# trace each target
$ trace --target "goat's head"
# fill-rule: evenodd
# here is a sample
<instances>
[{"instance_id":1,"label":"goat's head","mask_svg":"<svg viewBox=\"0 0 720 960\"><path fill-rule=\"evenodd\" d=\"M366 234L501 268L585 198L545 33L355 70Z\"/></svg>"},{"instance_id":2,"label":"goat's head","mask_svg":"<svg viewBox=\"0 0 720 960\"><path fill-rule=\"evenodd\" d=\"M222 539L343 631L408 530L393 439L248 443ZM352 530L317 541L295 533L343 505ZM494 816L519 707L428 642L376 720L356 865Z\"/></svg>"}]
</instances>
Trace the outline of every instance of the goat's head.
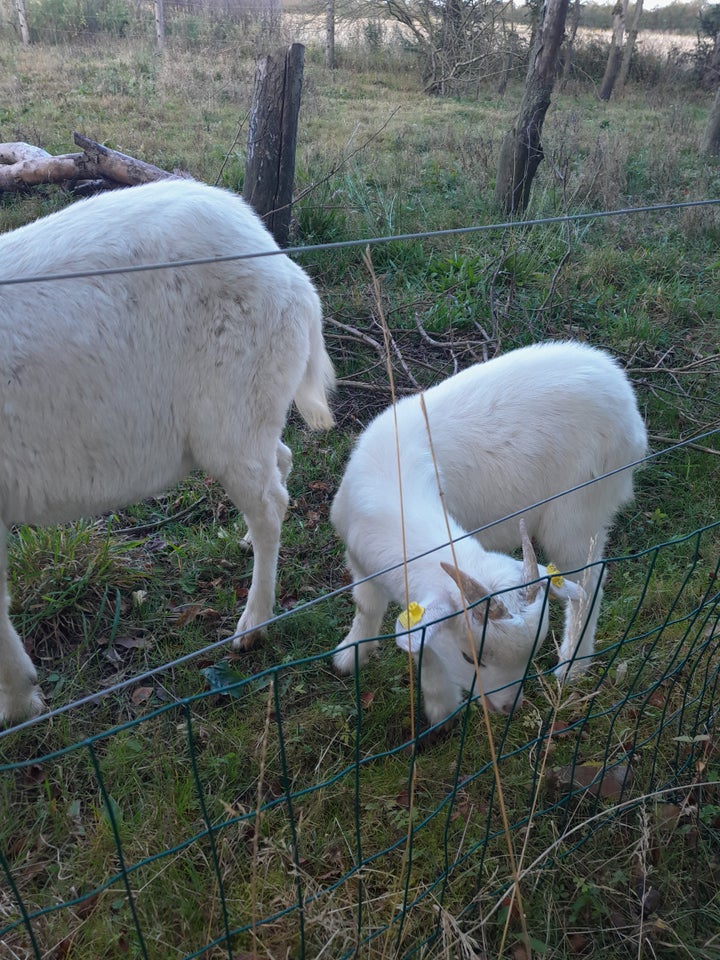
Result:
<instances>
[{"instance_id":1,"label":"goat's head","mask_svg":"<svg viewBox=\"0 0 720 960\"><path fill-rule=\"evenodd\" d=\"M548 594L566 600L580 600L584 592L580 586L563 578L551 576L546 568L539 566L524 524L520 521L523 555L522 562L501 554L487 553L484 558L485 582L445 562L440 563L438 582L432 596L413 606L396 624L397 645L411 653L419 664L425 712L432 724L442 721L465 700L469 692L483 694L489 709L508 714L522 703L522 683L531 659L544 642L548 627Z\"/></svg>"}]
</instances>

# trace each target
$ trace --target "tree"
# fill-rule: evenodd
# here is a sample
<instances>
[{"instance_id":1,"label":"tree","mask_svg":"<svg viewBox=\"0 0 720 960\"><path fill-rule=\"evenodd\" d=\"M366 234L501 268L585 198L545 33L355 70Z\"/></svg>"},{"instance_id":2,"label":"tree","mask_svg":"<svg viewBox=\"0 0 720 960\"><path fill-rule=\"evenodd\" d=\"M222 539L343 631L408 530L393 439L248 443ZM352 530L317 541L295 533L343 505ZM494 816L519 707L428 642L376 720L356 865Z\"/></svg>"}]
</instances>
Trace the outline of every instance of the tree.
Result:
<instances>
[{"instance_id":1,"label":"tree","mask_svg":"<svg viewBox=\"0 0 720 960\"><path fill-rule=\"evenodd\" d=\"M618 82L619 87L623 88L628 80L629 69L639 30L639 25L643 7L643 0L636 0L631 17L624 49Z\"/></svg>"},{"instance_id":2,"label":"tree","mask_svg":"<svg viewBox=\"0 0 720 960\"><path fill-rule=\"evenodd\" d=\"M551 101L559 52L563 39L569 0L547 0L542 17L538 24L529 64L522 101L515 123L504 139L500 149L494 201L509 214L524 210L529 202L531 185L538 167L544 156L541 140L543 122Z\"/></svg>"},{"instance_id":3,"label":"tree","mask_svg":"<svg viewBox=\"0 0 720 960\"><path fill-rule=\"evenodd\" d=\"M714 156L720 154L720 87L718 87L714 102L710 112L701 147L703 153L707 155Z\"/></svg>"},{"instance_id":4,"label":"tree","mask_svg":"<svg viewBox=\"0 0 720 960\"><path fill-rule=\"evenodd\" d=\"M628 0L617 0L612 12L613 20L612 34L608 59L598 95L601 100L609 101L621 67L623 51L623 41Z\"/></svg>"},{"instance_id":5,"label":"tree","mask_svg":"<svg viewBox=\"0 0 720 960\"><path fill-rule=\"evenodd\" d=\"M574 0L570 20L570 29L563 45L562 53L563 57L563 82L569 79L573 63L574 47L580 22L581 10L581 4L580 0Z\"/></svg>"},{"instance_id":6,"label":"tree","mask_svg":"<svg viewBox=\"0 0 720 960\"><path fill-rule=\"evenodd\" d=\"M393 0L384 0L384 9L394 19L405 26L411 34L424 61L425 91L436 94L463 93L483 75L500 75L502 71L502 45L499 41L503 31L506 11L512 8L509 0Z\"/></svg>"}]
</instances>

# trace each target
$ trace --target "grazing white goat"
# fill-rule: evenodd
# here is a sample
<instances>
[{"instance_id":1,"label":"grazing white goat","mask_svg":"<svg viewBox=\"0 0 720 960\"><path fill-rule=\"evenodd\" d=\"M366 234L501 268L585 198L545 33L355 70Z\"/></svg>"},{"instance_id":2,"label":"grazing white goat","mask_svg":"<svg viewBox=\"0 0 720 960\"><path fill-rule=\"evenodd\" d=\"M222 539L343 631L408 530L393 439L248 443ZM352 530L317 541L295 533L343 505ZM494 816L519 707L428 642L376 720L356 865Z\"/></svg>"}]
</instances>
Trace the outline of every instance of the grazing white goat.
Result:
<instances>
[{"instance_id":1,"label":"grazing white goat","mask_svg":"<svg viewBox=\"0 0 720 960\"><path fill-rule=\"evenodd\" d=\"M604 352L573 341L533 345L471 367L426 391L427 424L419 396L406 398L377 417L360 436L331 509L331 518L346 546L349 567L355 581L386 571L354 587L355 617L349 633L338 646L333 661L340 672L350 672L369 658L378 637L388 602L411 606L396 625L397 643L418 657L422 649L421 679L426 715L437 723L463 702L475 679L475 658L479 659L481 684L491 708L507 712L522 701L520 681L547 631L545 590L514 590L452 617L466 605L549 573L545 567L536 568L532 547L516 517L459 540L468 532L641 458L646 451L646 430L625 372ZM554 577L549 589L567 602L558 673L561 677L585 669L592 653L601 591L601 559L613 517L621 505L633 498L631 469L523 513L528 532L542 545L547 559L571 578ZM511 551L524 540L524 564L495 551ZM396 448L396 424L402 483L401 505ZM445 545L449 539L444 504L455 549ZM404 568L386 569L421 554ZM433 452L443 493L439 496Z\"/></svg>"},{"instance_id":2,"label":"grazing white goat","mask_svg":"<svg viewBox=\"0 0 720 960\"><path fill-rule=\"evenodd\" d=\"M292 400L310 427L324 430L334 423L326 398L334 373L323 342L320 300L307 274L284 254L185 267L0 286L0 720L11 721L42 708L34 667L8 617L6 527L13 523L50 524L114 509L164 490L198 467L217 478L245 516L254 549L254 569L246 607L237 627L238 632L251 630L272 617L280 530L287 504L286 480L292 456L280 438ZM189 180L168 180L88 199L0 237L0 280L278 250L270 234L241 197ZM235 642L244 647L250 636Z\"/></svg>"}]
</instances>

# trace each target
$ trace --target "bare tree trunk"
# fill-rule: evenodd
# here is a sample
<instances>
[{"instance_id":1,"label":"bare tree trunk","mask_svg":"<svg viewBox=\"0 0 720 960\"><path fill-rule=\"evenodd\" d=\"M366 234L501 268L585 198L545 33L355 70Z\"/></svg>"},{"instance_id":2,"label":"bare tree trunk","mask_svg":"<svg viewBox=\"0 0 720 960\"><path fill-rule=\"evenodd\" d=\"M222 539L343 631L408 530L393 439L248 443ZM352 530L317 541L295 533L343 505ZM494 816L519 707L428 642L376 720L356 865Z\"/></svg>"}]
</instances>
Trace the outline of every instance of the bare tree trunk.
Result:
<instances>
[{"instance_id":1,"label":"bare tree trunk","mask_svg":"<svg viewBox=\"0 0 720 960\"><path fill-rule=\"evenodd\" d=\"M714 102L710 112L702 143L701 149L704 154L711 156L715 156L720 155L720 87L718 87Z\"/></svg>"},{"instance_id":2,"label":"bare tree trunk","mask_svg":"<svg viewBox=\"0 0 720 960\"><path fill-rule=\"evenodd\" d=\"M249 124L247 154L243 195L263 219L279 245L286 245L289 237L298 120L304 63L304 46L296 42L286 50L264 57L258 62L255 79L255 88Z\"/></svg>"},{"instance_id":3,"label":"bare tree trunk","mask_svg":"<svg viewBox=\"0 0 720 960\"><path fill-rule=\"evenodd\" d=\"M713 52L703 79L709 88L719 81L720 77L720 31L715 36Z\"/></svg>"},{"instance_id":4,"label":"bare tree trunk","mask_svg":"<svg viewBox=\"0 0 720 960\"><path fill-rule=\"evenodd\" d=\"M156 29L157 46L160 51L164 50L165 42L165 30L164 7L163 0L154 0L155 23Z\"/></svg>"},{"instance_id":5,"label":"bare tree trunk","mask_svg":"<svg viewBox=\"0 0 720 960\"><path fill-rule=\"evenodd\" d=\"M30 36L26 13L24 0L15 0L15 4L19 20L21 37L23 45L28 46L30 43Z\"/></svg>"},{"instance_id":6,"label":"bare tree trunk","mask_svg":"<svg viewBox=\"0 0 720 960\"><path fill-rule=\"evenodd\" d=\"M629 68L639 31L639 27L643 6L643 0L636 0L635 4L629 25L618 81L618 86L622 89L626 84L629 72Z\"/></svg>"},{"instance_id":7,"label":"bare tree trunk","mask_svg":"<svg viewBox=\"0 0 720 960\"><path fill-rule=\"evenodd\" d=\"M497 90L498 95L503 96L506 90L512 70L513 64L517 56L518 48L518 33L512 28L508 34L507 43L506 57L502 75Z\"/></svg>"},{"instance_id":8,"label":"bare tree trunk","mask_svg":"<svg viewBox=\"0 0 720 960\"><path fill-rule=\"evenodd\" d=\"M331 70L335 69L336 64L335 55L335 0L326 0L325 12L326 16L325 45L325 64L327 69Z\"/></svg>"},{"instance_id":9,"label":"bare tree trunk","mask_svg":"<svg viewBox=\"0 0 720 960\"><path fill-rule=\"evenodd\" d=\"M620 69L622 59L623 41L628 0L618 0L613 10L613 28L608 59L598 95L601 100L608 101L612 94Z\"/></svg>"},{"instance_id":10,"label":"bare tree trunk","mask_svg":"<svg viewBox=\"0 0 720 960\"><path fill-rule=\"evenodd\" d=\"M564 57L563 64L563 84L569 79L573 63L574 45L580 21L581 9L581 0L574 0L570 17L570 30L562 49Z\"/></svg>"},{"instance_id":11,"label":"bare tree trunk","mask_svg":"<svg viewBox=\"0 0 720 960\"><path fill-rule=\"evenodd\" d=\"M559 51L563 38L569 0L547 0L542 19L538 24L535 40L531 52L524 93L518 115L512 128L506 135L500 148L495 193L495 203L509 213L525 210L528 203L532 182L544 154L541 141L542 125L551 100Z\"/></svg>"}]
</instances>

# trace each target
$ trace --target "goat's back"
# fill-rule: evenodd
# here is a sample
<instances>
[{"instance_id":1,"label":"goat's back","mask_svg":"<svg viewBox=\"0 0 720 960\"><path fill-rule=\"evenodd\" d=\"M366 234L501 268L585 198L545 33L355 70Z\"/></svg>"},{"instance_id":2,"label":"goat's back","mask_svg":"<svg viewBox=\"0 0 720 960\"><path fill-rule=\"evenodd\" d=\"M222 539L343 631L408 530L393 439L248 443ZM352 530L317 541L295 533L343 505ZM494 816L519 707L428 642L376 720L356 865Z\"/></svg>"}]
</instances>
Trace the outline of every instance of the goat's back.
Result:
<instances>
[{"instance_id":1,"label":"goat's back","mask_svg":"<svg viewBox=\"0 0 720 960\"><path fill-rule=\"evenodd\" d=\"M607 353L574 341L533 345L471 367L424 392L433 452L441 478L447 509L463 528L469 531L641 458L646 450L646 432L631 385L622 370ZM378 416L362 434L349 463L333 511L339 527L348 526L344 518L356 512L356 504L386 503L398 486L394 418L391 408ZM396 406L404 491L409 496L419 483L425 489L436 484L426 422L418 396L403 399ZM628 470L563 499L563 508L588 530L605 529L621 504L632 498L632 471ZM508 550L519 544L517 519L488 529L479 537L487 549ZM542 518L542 508L526 516L531 535L538 533Z\"/></svg>"},{"instance_id":2,"label":"goat's back","mask_svg":"<svg viewBox=\"0 0 720 960\"><path fill-rule=\"evenodd\" d=\"M116 507L167 487L196 465L220 477L241 448L250 462L257 449L276 443L293 397L307 374L313 351L315 391L324 407L324 387L331 375L322 342L320 302L309 278L286 255L277 255L184 267L0 286L0 433L3 437L0 461L0 518L7 523L57 521ZM193 181L169 180L91 198L0 237L0 278L67 273L277 251L277 245L254 213L238 196ZM313 385L304 383L305 408L312 406ZM323 410L313 414L317 426Z\"/></svg>"}]
</instances>

